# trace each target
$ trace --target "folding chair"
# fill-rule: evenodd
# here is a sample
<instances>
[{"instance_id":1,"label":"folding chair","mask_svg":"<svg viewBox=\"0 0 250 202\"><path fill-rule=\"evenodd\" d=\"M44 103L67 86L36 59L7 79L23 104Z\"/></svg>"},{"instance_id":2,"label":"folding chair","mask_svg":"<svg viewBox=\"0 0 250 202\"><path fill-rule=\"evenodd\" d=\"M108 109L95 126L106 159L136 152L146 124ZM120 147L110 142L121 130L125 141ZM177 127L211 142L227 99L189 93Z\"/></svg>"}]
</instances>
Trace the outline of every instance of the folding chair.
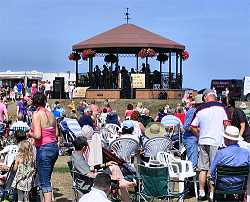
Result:
<instances>
[{"instance_id":1,"label":"folding chair","mask_svg":"<svg viewBox=\"0 0 250 202\"><path fill-rule=\"evenodd\" d=\"M249 172L249 165L245 166L239 166L235 167L231 166L226 166L218 165L216 171L216 178L214 184L215 188L214 195L214 200L217 201L228 201L233 202L233 201L237 202L244 201L244 197L246 193L248 176Z\"/></svg>"},{"instance_id":2,"label":"folding chair","mask_svg":"<svg viewBox=\"0 0 250 202\"><path fill-rule=\"evenodd\" d=\"M152 201L155 199L166 199L169 201L170 198L175 198L179 199L176 201L178 201L183 198L184 194L184 192L177 192L171 191L170 186L170 182L171 182L169 177L168 168L166 167L147 167L142 165L138 165L139 179L139 187L137 195L137 201L141 202L141 198L144 201Z\"/></svg>"},{"instance_id":3,"label":"folding chair","mask_svg":"<svg viewBox=\"0 0 250 202\"><path fill-rule=\"evenodd\" d=\"M15 162L15 160L11 165L6 177L4 185L3 185L0 197L0 201L5 201L3 200L12 201L16 201L17 199L17 194L16 190L11 187L11 186L16 174L16 170L15 172L13 169Z\"/></svg>"},{"instance_id":4,"label":"folding chair","mask_svg":"<svg viewBox=\"0 0 250 202\"><path fill-rule=\"evenodd\" d=\"M90 192L91 188L93 185L93 183L94 179L88 177L74 170L74 167L72 161L68 161L68 167L69 167L72 179L72 189L74 193L74 201L77 202L78 202L82 195L86 194L86 193Z\"/></svg>"}]
</instances>

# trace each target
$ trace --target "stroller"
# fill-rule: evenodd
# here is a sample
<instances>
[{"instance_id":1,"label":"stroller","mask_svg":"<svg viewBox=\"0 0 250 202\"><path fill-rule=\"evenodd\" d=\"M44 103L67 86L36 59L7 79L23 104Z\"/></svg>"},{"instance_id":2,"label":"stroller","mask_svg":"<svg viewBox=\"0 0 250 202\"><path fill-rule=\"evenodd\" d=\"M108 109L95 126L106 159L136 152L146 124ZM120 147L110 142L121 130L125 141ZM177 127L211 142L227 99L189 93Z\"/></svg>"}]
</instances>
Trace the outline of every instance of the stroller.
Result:
<instances>
[{"instance_id":1,"label":"stroller","mask_svg":"<svg viewBox=\"0 0 250 202\"><path fill-rule=\"evenodd\" d=\"M73 141L74 141L76 137L81 136L82 132L81 133L82 129L76 119L65 118L59 122L59 128L61 136L59 142L59 146L60 148L59 153L60 155L64 155L66 153L70 153L73 149Z\"/></svg>"}]
</instances>

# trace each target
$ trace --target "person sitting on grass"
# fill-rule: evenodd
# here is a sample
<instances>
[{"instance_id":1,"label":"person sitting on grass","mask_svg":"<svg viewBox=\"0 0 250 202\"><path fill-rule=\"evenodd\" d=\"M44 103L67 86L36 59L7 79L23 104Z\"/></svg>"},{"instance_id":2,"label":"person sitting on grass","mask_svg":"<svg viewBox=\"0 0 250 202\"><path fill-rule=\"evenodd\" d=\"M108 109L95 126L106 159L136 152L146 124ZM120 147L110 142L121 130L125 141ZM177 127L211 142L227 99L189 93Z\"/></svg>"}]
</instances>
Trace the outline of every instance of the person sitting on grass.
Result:
<instances>
[{"instance_id":1,"label":"person sitting on grass","mask_svg":"<svg viewBox=\"0 0 250 202\"><path fill-rule=\"evenodd\" d=\"M103 169L103 172L110 174L112 180L116 180L118 183L121 193L121 195L122 201L126 202L130 200L129 199L127 188L132 187L136 185L134 182L130 182L124 179L124 177L120 169L115 162L111 161L108 162L103 164L97 165L91 168L88 163L88 159L87 161L88 156L86 155L88 151L88 145L87 138L82 136L78 136L73 143L74 147L75 147L75 151L72 152L71 159L73 166L74 171L82 174L90 178L94 179L97 175L97 170Z\"/></svg>"}]
</instances>

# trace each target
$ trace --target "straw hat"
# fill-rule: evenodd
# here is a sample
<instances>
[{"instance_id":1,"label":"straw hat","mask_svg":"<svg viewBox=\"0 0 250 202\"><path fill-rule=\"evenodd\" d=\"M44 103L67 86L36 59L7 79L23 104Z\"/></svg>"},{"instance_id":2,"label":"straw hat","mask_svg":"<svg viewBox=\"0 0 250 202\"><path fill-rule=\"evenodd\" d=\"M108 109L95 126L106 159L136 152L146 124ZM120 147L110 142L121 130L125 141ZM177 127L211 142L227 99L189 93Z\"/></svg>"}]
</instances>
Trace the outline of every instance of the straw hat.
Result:
<instances>
[{"instance_id":1,"label":"straw hat","mask_svg":"<svg viewBox=\"0 0 250 202\"><path fill-rule=\"evenodd\" d=\"M236 141L241 139L240 137L239 130L238 128L230 125L226 127L225 131L223 137L224 135L224 138L231 140L236 140Z\"/></svg>"},{"instance_id":2,"label":"straw hat","mask_svg":"<svg viewBox=\"0 0 250 202\"><path fill-rule=\"evenodd\" d=\"M246 109L247 108L247 104L244 102L243 101L240 105L241 110L242 109Z\"/></svg>"},{"instance_id":3,"label":"straw hat","mask_svg":"<svg viewBox=\"0 0 250 202\"><path fill-rule=\"evenodd\" d=\"M150 137L163 136L164 132L165 134L165 129L163 125L160 123L154 122L149 124L148 124L145 130L145 135Z\"/></svg>"}]
</instances>

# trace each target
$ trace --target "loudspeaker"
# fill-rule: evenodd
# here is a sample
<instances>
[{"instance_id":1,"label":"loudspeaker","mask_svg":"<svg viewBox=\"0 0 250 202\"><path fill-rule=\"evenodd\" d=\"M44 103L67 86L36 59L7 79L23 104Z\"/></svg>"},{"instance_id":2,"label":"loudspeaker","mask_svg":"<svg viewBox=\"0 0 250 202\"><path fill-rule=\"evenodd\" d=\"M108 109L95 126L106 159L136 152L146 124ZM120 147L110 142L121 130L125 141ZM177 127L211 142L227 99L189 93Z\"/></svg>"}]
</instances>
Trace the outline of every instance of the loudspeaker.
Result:
<instances>
[{"instance_id":1,"label":"loudspeaker","mask_svg":"<svg viewBox=\"0 0 250 202\"><path fill-rule=\"evenodd\" d=\"M55 99L64 98L64 77L55 77L55 80L53 81L54 97Z\"/></svg>"}]
</instances>

